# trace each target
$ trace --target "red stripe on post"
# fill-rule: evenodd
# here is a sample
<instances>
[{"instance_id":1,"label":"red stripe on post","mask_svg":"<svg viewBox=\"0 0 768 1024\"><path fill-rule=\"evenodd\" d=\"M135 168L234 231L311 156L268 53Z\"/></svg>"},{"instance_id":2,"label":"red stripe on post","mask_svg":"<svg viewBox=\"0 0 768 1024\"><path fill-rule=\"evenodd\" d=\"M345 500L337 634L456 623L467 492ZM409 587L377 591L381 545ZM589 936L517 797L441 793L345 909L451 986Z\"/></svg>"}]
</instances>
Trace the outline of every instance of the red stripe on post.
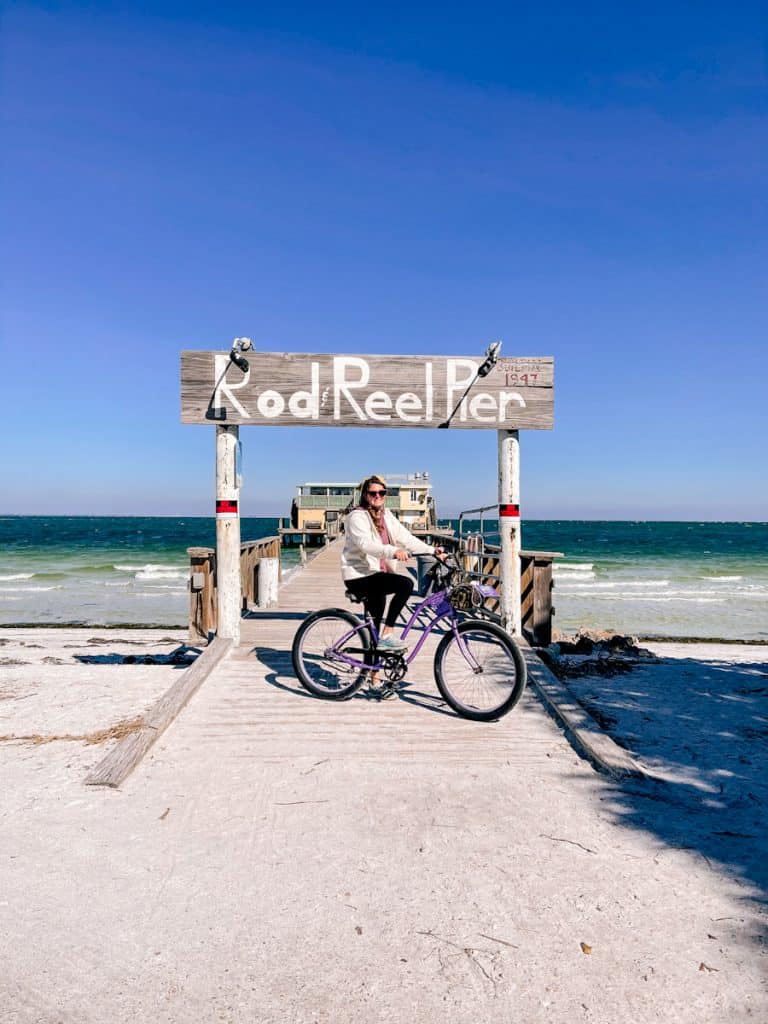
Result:
<instances>
[{"instance_id":1,"label":"red stripe on post","mask_svg":"<svg viewBox=\"0 0 768 1024\"><path fill-rule=\"evenodd\" d=\"M499 513L500 517L514 517L519 518L520 514L519 505L515 504L501 504L499 507Z\"/></svg>"},{"instance_id":2,"label":"red stripe on post","mask_svg":"<svg viewBox=\"0 0 768 1024\"><path fill-rule=\"evenodd\" d=\"M216 514L228 513L232 513L236 514L238 510L238 504L237 500L216 500Z\"/></svg>"}]
</instances>

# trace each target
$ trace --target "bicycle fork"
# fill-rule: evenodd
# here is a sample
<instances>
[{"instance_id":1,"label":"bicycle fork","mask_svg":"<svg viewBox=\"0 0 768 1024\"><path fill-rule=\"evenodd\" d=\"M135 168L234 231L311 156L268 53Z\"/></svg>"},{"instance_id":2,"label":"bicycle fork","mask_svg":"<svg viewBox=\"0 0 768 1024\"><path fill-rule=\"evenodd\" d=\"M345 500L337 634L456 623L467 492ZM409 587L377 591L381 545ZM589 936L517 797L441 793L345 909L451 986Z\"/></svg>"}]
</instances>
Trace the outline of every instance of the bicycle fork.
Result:
<instances>
[{"instance_id":1,"label":"bicycle fork","mask_svg":"<svg viewBox=\"0 0 768 1024\"><path fill-rule=\"evenodd\" d=\"M462 634L458 629L457 620L452 621L452 630L458 646L464 658L472 670L474 674L482 674L483 670L481 665L477 662L472 653Z\"/></svg>"}]
</instances>

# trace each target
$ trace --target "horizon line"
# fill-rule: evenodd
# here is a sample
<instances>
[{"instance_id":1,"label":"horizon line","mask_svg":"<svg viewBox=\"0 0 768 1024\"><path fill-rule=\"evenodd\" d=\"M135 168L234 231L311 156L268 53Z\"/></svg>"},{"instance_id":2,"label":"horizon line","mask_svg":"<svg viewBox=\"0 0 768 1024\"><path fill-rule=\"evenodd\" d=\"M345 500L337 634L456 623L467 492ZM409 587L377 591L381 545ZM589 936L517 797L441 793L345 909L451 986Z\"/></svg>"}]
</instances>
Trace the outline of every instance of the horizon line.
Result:
<instances>
[{"instance_id":1,"label":"horizon line","mask_svg":"<svg viewBox=\"0 0 768 1024\"><path fill-rule=\"evenodd\" d=\"M70 512L48 513L30 513L0 512L0 520L7 519L39 518L128 519L216 519L216 513L80 513ZM715 524L768 525L768 520L754 520L741 518L725 519L681 518L659 518L585 517L549 517L533 516L528 518L522 517L521 522L608 522L641 523L655 522L662 523ZM240 519L279 519L290 518L284 514L261 514L241 514ZM455 515L438 516L438 520L460 519L460 513ZM470 522L481 517L466 517ZM487 521L498 517L488 516Z\"/></svg>"}]
</instances>

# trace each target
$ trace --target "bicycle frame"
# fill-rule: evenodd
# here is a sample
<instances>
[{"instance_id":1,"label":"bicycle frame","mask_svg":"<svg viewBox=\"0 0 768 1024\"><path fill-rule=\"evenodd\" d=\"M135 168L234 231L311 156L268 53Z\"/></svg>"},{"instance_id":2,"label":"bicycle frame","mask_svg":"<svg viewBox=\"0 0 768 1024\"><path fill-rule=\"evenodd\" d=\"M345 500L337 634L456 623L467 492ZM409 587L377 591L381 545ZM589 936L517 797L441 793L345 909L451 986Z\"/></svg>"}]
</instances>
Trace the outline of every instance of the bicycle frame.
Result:
<instances>
[{"instance_id":1,"label":"bicycle frame","mask_svg":"<svg viewBox=\"0 0 768 1024\"><path fill-rule=\"evenodd\" d=\"M447 598L448 590L441 590L421 600L411 615L401 635L404 640L424 611L428 611L432 616L415 646L404 660L408 667L416 658L427 639L437 624L447 618L460 650L472 668L476 670L478 665L465 643L462 635L457 628L459 620L456 611ZM350 630L333 645L326 653L354 668L371 671L381 671L384 667L384 663L379 661L374 664L367 664L349 656L339 649L364 628L369 630L374 641L374 651L380 638L367 611L357 627Z\"/></svg>"}]
</instances>

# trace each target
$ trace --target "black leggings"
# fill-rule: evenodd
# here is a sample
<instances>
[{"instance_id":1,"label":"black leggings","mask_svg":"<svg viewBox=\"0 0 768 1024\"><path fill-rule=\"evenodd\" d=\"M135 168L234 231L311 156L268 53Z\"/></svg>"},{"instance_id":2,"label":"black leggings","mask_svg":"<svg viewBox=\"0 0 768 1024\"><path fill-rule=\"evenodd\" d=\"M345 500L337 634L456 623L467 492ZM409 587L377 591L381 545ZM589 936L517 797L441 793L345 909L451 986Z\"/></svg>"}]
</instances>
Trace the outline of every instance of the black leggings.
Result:
<instances>
[{"instance_id":1,"label":"black leggings","mask_svg":"<svg viewBox=\"0 0 768 1024\"><path fill-rule=\"evenodd\" d=\"M372 575L345 581L346 589L359 599L364 599L368 610L374 622L377 632L379 631L385 608L387 595L393 594L384 622L386 626L393 627L406 604L414 588L414 582L410 575L385 572L377 572Z\"/></svg>"}]
</instances>

